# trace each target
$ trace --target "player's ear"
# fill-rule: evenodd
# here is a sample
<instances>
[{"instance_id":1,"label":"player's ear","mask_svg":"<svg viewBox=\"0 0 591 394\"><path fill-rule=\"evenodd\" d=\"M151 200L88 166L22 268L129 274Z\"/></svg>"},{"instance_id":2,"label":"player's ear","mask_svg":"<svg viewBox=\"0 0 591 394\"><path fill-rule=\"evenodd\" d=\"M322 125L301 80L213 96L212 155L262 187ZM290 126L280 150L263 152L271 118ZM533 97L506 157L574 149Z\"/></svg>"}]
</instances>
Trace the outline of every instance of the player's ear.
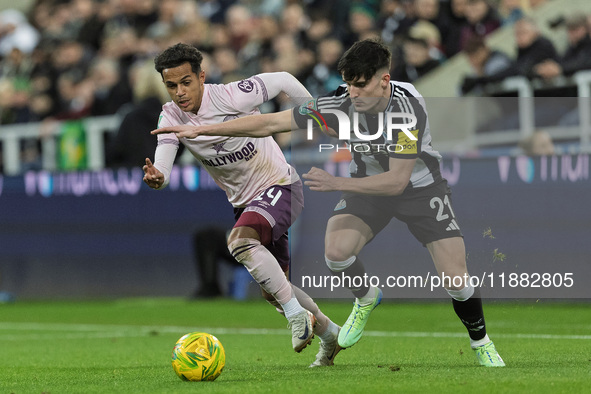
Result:
<instances>
[{"instance_id":1,"label":"player's ear","mask_svg":"<svg viewBox=\"0 0 591 394\"><path fill-rule=\"evenodd\" d=\"M203 70L202 69L199 73L199 81L202 83L204 83L205 77L205 71Z\"/></svg>"},{"instance_id":2,"label":"player's ear","mask_svg":"<svg viewBox=\"0 0 591 394\"><path fill-rule=\"evenodd\" d=\"M383 89L386 89L388 86L391 78L390 74L386 72L387 73L383 73L381 79L381 85Z\"/></svg>"}]
</instances>

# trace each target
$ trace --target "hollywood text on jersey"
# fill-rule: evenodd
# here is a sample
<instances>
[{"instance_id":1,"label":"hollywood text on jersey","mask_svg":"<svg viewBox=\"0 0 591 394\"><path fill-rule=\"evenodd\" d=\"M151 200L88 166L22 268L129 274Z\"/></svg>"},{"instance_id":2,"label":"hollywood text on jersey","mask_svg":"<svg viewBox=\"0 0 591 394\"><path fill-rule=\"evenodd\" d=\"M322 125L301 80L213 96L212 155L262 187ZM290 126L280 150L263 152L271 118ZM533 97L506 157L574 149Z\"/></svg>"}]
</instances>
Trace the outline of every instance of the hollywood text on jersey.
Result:
<instances>
[{"instance_id":1,"label":"hollywood text on jersey","mask_svg":"<svg viewBox=\"0 0 591 394\"><path fill-rule=\"evenodd\" d=\"M241 161L248 161L252 159L258 152L252 142L248 142L241 150L224 155L209 159L204 158L199 160L205 165L212 167L217 167L226 165L234 163Z\"/></svg>"}]
</instances>

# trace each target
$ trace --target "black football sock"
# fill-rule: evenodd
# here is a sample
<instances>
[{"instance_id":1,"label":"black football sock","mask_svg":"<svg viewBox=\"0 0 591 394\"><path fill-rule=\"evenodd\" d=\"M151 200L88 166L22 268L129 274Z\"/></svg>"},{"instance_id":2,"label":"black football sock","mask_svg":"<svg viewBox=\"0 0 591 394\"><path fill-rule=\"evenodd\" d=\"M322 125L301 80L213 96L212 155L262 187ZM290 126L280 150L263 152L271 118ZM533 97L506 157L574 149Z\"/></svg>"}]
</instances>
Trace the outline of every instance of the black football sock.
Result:
<instances>
[{"instance_id":1,"label":"black football sock","mask_svg":"<svg viewBox=\"0 0 591 394\"><path fill-rule=\"evenodd\" d=\"M369 292L370 288L369 283L365 283L364 277L366 273L365 267L359 257L356 257L355 261L341 273L338 274L345 278L348 278L346 284L356 298L361 298Z\"/></svg>"},{"instance_id":2,"label":"black football sock","mask_svg":"<svg viewBox=\"0 0 591 394\"><path fill-rule=\"evenodd\" d=\"M452 301L454 310L468 331L471 340L476 341L483 339L486 335L486 328L484 315L482 305L482 301L478 289L475 289L474 294L469 298L463 301L453 298Z\"/></svg>"}]
</instances>

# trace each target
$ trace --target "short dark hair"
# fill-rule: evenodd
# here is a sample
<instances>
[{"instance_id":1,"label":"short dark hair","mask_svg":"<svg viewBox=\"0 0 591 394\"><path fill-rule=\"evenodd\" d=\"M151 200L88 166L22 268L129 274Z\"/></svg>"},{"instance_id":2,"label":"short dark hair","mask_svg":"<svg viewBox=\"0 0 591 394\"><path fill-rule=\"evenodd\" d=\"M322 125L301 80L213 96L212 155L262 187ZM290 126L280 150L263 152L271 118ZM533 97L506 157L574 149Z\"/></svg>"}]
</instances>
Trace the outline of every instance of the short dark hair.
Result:
<instances>
[{"instance_id":1,"label":"short dark hair","mask_svg":"<svg viewBox=\"0 0 591 394\"><path fill-rule=\"evenodd\" d=\"M192 46L182 43L177 43L177 44L168 48L155 57L154 61L156 70L162 75L163 70L169 68L174 68L188 62L191 66L191 70L196 74L201 73L201 65L203 58L203 56L199 50Z\"/></svg>"},{"instance_id":2,"label":"short dark hair","mask_svg":"<svg viewBox=\"0 0 591 394\"><path fill-rule=\"evenodd\" d=\"M354 81L362 77L369 81L381 68L390 68L391 56L391 52L387 46L380 40L374 39L366 39L355 43L345 52L339 61L337 69L345 81Z\"/></svg>"},{"instance_id":3,"label":"short dark hair","mask_svg":"<svg viewBox=\"0 0 591 394\"><path fill-rule=\"evenodd\" d=\"M484 38L481 36L476 35L468 38L465 45L464 50L465 53L469 55L473 54L484 48L488 48Z\"/></svg>"}]
</instances>

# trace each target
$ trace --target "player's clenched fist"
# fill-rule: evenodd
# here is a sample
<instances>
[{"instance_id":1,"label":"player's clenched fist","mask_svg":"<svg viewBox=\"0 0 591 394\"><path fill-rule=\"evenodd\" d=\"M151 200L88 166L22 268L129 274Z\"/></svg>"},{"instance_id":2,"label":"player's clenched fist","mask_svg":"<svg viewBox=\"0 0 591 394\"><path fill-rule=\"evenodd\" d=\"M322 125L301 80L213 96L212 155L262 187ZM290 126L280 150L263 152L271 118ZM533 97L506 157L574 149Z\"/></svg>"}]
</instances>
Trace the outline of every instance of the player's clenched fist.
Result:
<instances>
[{"instance_id":1,"label":"player's clenched fist","mask_svg":"<svg viewBox=\"0 0 591 394\"><path fill-rule=\"evenodd\" d=\"M309 190L316 191L323 191L323 192L339 190L338 187L338 179L321 169L314 167L307 173L303 174L303 178L307 180L303 183L311 188Z\"/></svg>"}]
</instances>

